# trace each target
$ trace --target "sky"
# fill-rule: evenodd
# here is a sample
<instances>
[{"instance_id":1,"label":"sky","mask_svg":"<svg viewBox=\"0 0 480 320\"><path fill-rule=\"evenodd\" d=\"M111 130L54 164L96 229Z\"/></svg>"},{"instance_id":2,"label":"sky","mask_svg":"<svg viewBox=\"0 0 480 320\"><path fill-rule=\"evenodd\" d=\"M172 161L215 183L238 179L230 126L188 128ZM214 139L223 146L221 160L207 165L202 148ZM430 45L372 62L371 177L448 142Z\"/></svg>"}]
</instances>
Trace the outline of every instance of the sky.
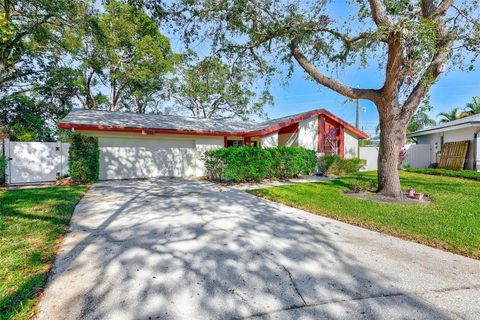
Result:
<instances>
[{"instance_id":1,"label":"sky","mask_svg":"<svg viewBox=\"0 0 480 320\"><path fill-rule=\"evenodd\" d=\"M344 97L306 78L303 70L297 69L287 87L280 85L280 81L274 81L270 91L275 100L275 104L265 110L270 118L274 118L318 108L325 108L351 124L355 124L356 110L356 103L349 101ZM444 73L430 91L430 101L433 108L430 114L436 121L438 113L450 110L455 107L464 107L466 103L470 102L473 96L480 96L480 62L477 62L477 71L468 72L452 71ZM350 68L336 76L348 85L366 88L378 88L383 80L383 71L374 67L365 70ZM360 116L360 125L363 130L370 135L375 135L375 129L378 123L378 114L374 105L369 100L360 100L361 111Z\"/></svg>"}]
</instances>

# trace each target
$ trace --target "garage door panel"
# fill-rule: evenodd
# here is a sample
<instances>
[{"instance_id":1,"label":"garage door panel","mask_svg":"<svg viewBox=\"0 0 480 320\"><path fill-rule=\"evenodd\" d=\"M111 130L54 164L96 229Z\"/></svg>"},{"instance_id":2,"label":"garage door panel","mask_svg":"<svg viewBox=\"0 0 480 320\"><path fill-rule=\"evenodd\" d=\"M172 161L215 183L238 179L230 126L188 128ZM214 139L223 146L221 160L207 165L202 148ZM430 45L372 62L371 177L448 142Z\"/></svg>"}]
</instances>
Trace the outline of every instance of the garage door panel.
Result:
<instances>
[{"instance_id":1,"label":"garage door panel","mask_svg":"<svg viewBox=\"0 0 480 320\"><path fill-rule=\"evenodd\" d=\"M195 146L194 141L172 140L155 140L102 138L99 140L100 148L100 179L104 180L117 179L142 178L176 176L193 176L195 173Z\"/></svg>"}]
</instances>

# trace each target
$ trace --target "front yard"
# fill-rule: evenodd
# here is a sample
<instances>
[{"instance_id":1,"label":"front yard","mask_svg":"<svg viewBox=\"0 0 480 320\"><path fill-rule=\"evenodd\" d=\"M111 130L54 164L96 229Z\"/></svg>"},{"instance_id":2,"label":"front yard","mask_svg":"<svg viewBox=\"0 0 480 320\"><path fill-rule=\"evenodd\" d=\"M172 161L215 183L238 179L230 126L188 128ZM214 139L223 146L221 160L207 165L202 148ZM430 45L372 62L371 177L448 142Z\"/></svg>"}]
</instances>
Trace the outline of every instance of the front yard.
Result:
<instances>
[{"instance_id":1,"label":"front yard","mask_svg":"<svg viewBox=\"0 0 480 320\"><path fill-rule=\"evenodd\" d=\"M70 218L76 204L88 188L81 186L76 187L56 187L0 191L0 319L27 319L31 318L37 294L44 284L49 270L55 258L57 246L62 235L67 231Z\"/></svg>"},{"instance_id":2,"label":"front yard","mask_svg":"<svg viewBox=\"0 0 480 320\"><path fill-rule=\"evenodd\" d=\"M341 190L346 190L353 179L360 178L375 178L376 172L358 173L338 180L315 183L291 185L261 189L250 191L255 195L321 215L379 231L475 258L480 258L480 182L454 178L427 175L405 172L401 172L401 182L404 187L412 187L416 190L426 194L433 202L429 204L400 204L382 203L352 198L343 194Z\"/></svg>"}]
</instances>

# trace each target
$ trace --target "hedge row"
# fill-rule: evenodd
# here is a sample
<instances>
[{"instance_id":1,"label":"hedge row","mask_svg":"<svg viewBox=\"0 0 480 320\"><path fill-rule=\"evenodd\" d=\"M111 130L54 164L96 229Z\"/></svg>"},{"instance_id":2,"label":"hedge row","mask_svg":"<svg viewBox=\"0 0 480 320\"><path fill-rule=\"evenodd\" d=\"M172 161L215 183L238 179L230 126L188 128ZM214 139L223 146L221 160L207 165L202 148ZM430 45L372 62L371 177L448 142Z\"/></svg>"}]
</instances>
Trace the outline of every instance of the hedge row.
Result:
<instances>
[{"instance_id":1,"label":"hedge row","mask_svg":"<svg viewBox=\"0 0 480 320\"><path fill-rule=\"evenodd\" d=\"M264 179L283 179L312 174L316 170L317 160L316 155L314 151L305 149L300 147L277 147L273 148L241 147L236 148L224 148L208 151L204 155L206 174L209 179L218 180L239 182L252 181L260 181Z\"/></svg>"},{"instance_id":2,"label":"hedge row","mask_svg":"<svg viewBox=\"0 0 480 320\"><path fill-rule=\"evenodd\" d=\"M69 159L69 175L74 182L81 183L94 183L98 181L99 175L99 152L98 139L95 137L84 136L75 132L70 138Z\"/></svg>"},{"instance_id":3,"label":"hedge row","mask_svg":"<svg viewBox=\"0 0 480 320\"><path fill-rule=\"evenodd\" d=\"M479 180L480 182L480 172L475 171L471 170L452 170L433 168L409 168L405 171L416 173L417 173L442 176L455 177L473 180Z\"/></svg>"}]
</instances>

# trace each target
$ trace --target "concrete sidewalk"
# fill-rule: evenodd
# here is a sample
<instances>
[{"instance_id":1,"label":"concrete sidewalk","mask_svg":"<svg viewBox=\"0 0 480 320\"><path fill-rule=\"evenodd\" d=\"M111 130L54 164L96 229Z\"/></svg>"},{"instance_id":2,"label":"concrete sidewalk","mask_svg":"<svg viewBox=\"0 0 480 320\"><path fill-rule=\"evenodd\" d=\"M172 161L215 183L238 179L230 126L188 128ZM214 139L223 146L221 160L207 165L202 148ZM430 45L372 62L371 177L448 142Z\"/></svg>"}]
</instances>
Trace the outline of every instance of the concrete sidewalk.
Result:
<instances>
[{"instance_id":1,"label":"concrete sidewalk","mask_svg":"<svg viewBox=\"0 0 480 320\"><path fill-rule=\"evenodd\" d=\"M71 224L72 231L66 237L39 308L39 319L234 319L243 318L280 319L444 319L456 318L478 319L480 315L480 261L470 259L346 224L261 199L241 191L201 181L174 179L161 179L148 181L124 181L99 183L89 191L76 208Z\"/></svg>"}]
</instances>

